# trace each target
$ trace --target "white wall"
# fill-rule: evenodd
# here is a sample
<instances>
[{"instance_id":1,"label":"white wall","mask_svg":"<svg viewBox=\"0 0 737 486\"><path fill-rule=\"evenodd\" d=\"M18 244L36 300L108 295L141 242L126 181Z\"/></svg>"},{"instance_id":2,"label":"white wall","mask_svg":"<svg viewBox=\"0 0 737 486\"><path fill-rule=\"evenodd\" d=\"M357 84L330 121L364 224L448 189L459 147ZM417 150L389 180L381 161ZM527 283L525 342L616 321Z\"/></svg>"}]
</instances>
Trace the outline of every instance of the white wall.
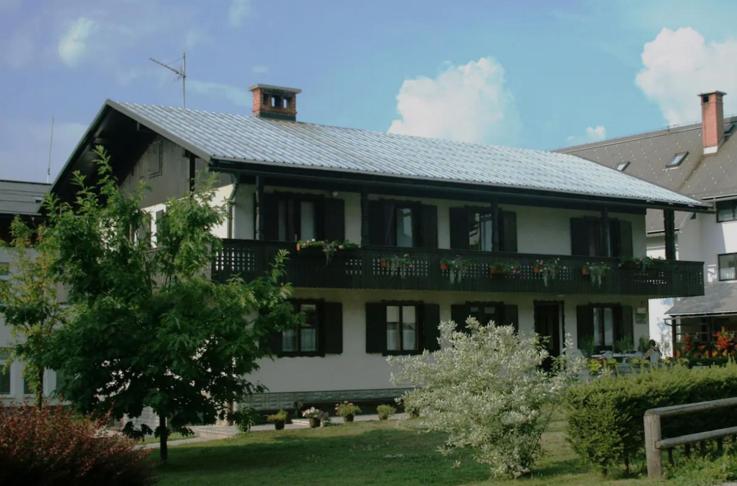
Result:
<instances>
[{"instance_id":1,"label":"white wall","mask_svg":"<svg viewBox=\"0 0 737 486\"><path fill-rule=\"evenodd\" d=\"M648 308L646 299L617 296L569 296L564 297L547 294L503 294L458 292L362 290L344 289L296 289L295 298L321 298L331 302L341 302L343 306L343 354L320 357L286 357L262 360L260 370L251 375L252 379L267 386L270 392L303 391L316 391L387 388L392 386L389 380L390 371L384 355L365 353L365 303L386 300L419 300L440 305L440 320L450 320L450 305L472 301L500 301L518 306L520 332L534 332L533 301L564 300L564 331L576 342L576 306L591 303L620 303L633 306L633 310ZM634 323L634 339L636 344L640 337L648 337L647 319L642 323ZM561 343L564 342L561 328Z\"/></svg>"}]
</instances>

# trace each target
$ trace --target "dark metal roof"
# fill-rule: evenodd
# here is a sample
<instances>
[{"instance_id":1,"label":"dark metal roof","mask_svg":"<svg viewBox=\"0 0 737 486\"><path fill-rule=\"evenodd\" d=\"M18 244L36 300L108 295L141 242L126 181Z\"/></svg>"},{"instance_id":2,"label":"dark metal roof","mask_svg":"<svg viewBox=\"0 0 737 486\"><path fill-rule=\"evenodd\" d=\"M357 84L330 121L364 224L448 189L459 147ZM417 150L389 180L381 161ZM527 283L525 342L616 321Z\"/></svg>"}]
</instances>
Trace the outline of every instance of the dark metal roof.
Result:
<instances>
[{"instance_id":1,"label":"dark metal roof","mask_svg":"<svg viewBox=\"0 0 737 486\"><path fill-rule=\"evenodd\" d=\"M50 184L34 182L4 180L0 180L0 214L7 215L37 215L44 196L50 189Z\"/></svg>"},{"instance_id":2,"label":"dark metal roof","mask_svg":"<svg viewBox=\"0 0 737 486\"><path fill-rule=\"evenodd\" d=\"M612 168L623 162L630 162L625 172L675 191L706 202L725 197L737 197L737 137L728 136L715 154L704 155L701 137L701 123L651 132L589 144L559 149L561 153L573 154ZM663 231L662 217L659 211L648 212L648 232ZM666 168L666 164L673 159L674 154L688 152L687 158L678 166L673 168ZM737 125L737 117L725 118L725 131L729 132L733 125ZM677 214L676 221L677 227L688 218L688 214Z\"/></svg>"},{"instance_id":3,"label":"dark metal roof","mask_svg":"<svg viewBox=\"0 0 737 486\"><path fill-rule=\"evenodd\" d=\"M706 287L704 295L679 299L672 308L665 313L673 317L702 316L725 314L737 314L737 283L729 283L719 282Z\"/></svg>"},{"instance_id":4,"label":"dark metal roof","mask_svg":"<svg viewBox=\"0 0 737 486\"><path fill-rule=\"evenodd\" d=\"M107 101L95 123L99 122L107 109L114 110L183 147L208 162L227 162L244 165L255 164L286 168L408 179L557 193L566 195L630 201L634 204L703 210L707 205L672 191L572 155L546 151L473 144L306 123L261 118L236 114L217 113L181 108ZM83 143L75 152L62 173L68 172ZM85 139L97 130L93 123Z\"/></svg>"}]
</instances>

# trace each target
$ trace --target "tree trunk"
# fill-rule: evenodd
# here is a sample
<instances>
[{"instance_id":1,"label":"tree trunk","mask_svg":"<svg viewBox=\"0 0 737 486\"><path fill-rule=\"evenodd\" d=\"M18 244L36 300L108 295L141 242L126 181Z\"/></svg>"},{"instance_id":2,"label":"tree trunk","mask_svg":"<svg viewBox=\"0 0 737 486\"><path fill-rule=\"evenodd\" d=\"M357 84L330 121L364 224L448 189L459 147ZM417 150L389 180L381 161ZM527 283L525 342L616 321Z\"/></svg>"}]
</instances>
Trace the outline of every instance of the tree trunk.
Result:
<instances>
[{"instance_id":1,"label":"tree trunk","mask_svg":"<svg viewBox=\"0 0 737 486\"><path fill-rule=\"evenodd\" d=\"M168 438L168 432L166 420L166 417L162 415L159 415L159 429L160 451L160 460L162 463L166 463L168 456L168 446L167 442Z\"/></svg>"},{"instance_id":2,"label":"tree trunk","mask_svg":"<svg viewBox=\"0 0 737 486\"><path fill-rule=\"evenodd\" d=\"M36 372L38 373L37 378L37 382L35 390L34 389L35 394L36 404L37 408L41 409L43 406L43 384L44 368L42 367Z\"/></svg>"}]
</instances>

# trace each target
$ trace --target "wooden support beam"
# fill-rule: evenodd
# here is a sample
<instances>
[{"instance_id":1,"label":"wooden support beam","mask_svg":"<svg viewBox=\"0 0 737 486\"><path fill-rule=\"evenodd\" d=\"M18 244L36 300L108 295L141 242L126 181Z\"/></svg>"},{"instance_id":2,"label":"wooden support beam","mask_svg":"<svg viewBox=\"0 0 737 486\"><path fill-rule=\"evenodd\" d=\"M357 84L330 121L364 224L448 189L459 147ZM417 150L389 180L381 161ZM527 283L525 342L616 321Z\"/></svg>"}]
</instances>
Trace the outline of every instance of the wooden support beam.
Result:
<instances>
[{"instance_id":1,"label":"wooden support beam","mask_svg":"<svg viewBox=\"0 0 737 486\"><path fill-rule=\"evenodd\" d=\"M663 210L665 238L665 256L666 260L675 260L676 258L675 226L674 211L672 208Z\"/></svg>"}]
</instances>

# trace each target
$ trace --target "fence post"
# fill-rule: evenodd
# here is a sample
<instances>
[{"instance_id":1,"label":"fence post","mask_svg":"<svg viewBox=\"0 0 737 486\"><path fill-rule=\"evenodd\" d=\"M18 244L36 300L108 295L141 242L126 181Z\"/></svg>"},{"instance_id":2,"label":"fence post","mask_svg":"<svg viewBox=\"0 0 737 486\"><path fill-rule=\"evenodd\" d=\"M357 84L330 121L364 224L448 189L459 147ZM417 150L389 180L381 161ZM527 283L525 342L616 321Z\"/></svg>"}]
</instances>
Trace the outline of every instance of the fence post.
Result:
<instances>
[{"instance_id":1,"label":"fence post","mask_svg":"<svg viewBox=\"0 0 737 486\"><path fill-rule=\"evenodd\" d=\"M661 439L661 423L660 416L654 413L647 411L644 415L645 444L648 478L653 479L662 479L662 458L660 449L658 449L657 444Z\"/></svg>"}]
</instances>

